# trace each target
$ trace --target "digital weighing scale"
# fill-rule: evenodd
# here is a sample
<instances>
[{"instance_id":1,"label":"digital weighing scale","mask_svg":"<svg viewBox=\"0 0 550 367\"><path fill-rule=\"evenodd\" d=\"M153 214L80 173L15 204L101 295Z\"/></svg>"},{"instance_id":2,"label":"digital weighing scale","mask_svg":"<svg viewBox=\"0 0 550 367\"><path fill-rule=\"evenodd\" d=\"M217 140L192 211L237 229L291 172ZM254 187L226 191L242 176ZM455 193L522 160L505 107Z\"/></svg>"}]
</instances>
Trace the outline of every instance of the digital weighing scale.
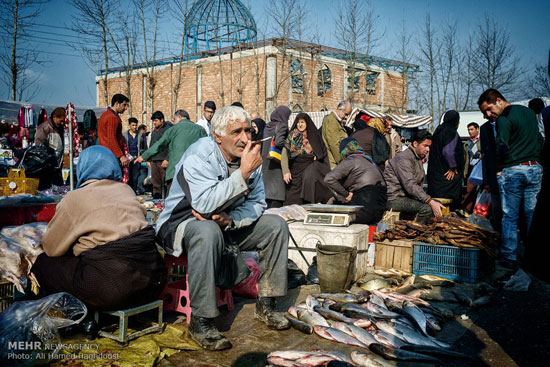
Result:
<instances>
[{"instance_id":1,"label":"digital weighing scale","mask_svg":"<svg viewBox=\"0 0 550 367\"><path fill-rule=\"evenodd\" d=\"M318 204L307 204L302 207L308 211L304 220L304 224L331 226L348 226L356 219L356 214L363 206L334 205Z\"/></svg>"}]
</instances>

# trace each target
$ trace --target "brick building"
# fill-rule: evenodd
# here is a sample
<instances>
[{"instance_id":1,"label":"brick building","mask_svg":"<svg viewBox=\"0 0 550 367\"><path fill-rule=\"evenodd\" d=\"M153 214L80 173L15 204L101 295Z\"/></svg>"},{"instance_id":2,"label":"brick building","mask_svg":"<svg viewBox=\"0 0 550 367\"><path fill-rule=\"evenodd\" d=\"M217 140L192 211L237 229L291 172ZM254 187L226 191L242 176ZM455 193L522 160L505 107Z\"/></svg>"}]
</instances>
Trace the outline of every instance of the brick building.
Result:
<instances>
[{"instance_id":1,"label":"brick building","mask_svg":"<svg viewBox=\"0 0 550 367\"><path fill-rule=\"evenodd\" d=\"M129 78L130 90L128 94L125 68L111 69L107 76L108 100L117 92L130 96L131 109L122 117L125 125L130 114L150 126L150 117L154 110L161 110L170 121L175 110L184 109L188 111L193 121L200 119L203 104L208 100L214 100L219 108L239 100L249 112L258 111L264 119L277 105L287 105L294 111L317 111L334 109L340 100L350 100L354 106L382 112L405 113L407 105L407 73L417 71L418 66L377 57L368 57L368 63L360 62L364 57L357 55L355 64L350 62L349 54L343 50L295 40L269 39L242 45L188 55L181 62L178 58L156 61L154 68L154 98L151 98L151 83L147 76L145 65L135 65ZM104 104L104 73L96 76L97 101L99 107ZM176 101L176 86L181 69L181 81Z\"/></svg>"}]
</instances>

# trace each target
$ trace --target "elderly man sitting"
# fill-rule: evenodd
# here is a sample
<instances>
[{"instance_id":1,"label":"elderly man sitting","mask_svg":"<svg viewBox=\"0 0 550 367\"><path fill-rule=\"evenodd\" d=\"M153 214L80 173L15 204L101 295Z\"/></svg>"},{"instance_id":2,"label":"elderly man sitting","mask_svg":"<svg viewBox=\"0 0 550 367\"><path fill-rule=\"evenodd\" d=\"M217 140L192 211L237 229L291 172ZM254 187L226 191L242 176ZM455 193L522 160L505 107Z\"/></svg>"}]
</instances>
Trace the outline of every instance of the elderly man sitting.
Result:
<instances>
[{"instance_id":1,"label":"elderly man sitting","mask_svg":"<svg viewBox=\"0 0 550 367\"><path fill-rule=\"evenodd\" d=\"M157 222L157 237L161 239L167 252L175 257L185 252L188 257L189 290L192 313L189 329L190 337L207 350L220 350L230 348L232 344L214 327L213 320L218 314L215 286L229 288L248 277L248 269L240 254L240 250L258 250L261 273L259 280L259 295L256 305L255 317L274 329L284 329L289 327L289 321L276 311L275 297L286 295L287 285L287 266L288 226L281 217L270 215L262 215L266 207L261 168L260 144L253 145L250 138L251 125L248 113L240 107L229 106L217 111L212 120L213 136L201 138L188 149L176 167L176 172L164 210Z\"/></svg>"}]
</instances>

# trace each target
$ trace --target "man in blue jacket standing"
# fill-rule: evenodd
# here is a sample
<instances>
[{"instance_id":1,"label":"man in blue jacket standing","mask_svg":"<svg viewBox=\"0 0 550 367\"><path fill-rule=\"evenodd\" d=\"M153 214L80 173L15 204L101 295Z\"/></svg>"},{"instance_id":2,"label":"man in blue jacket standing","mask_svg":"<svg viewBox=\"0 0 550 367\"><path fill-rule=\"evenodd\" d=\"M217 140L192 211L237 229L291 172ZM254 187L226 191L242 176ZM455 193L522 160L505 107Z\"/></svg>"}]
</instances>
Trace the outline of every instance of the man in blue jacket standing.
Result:
<instances>
[{"instance_id":1,"label":"man in blue jacket standing","mask_svg":"<svg viewBox=\"0 0 550 367\"><path fill-rule=\"evenodd\" d=\"M220 350L230 348L231 344L215 327L212 319L219 315L216 298L216 287L231 288L246 278L250 274L239 251L258 250L261 273L259 280L255 317L272 329L285 329L290 326L288 320L276 311L275 298L287 294L287 259L289 230L285 221L279 216L263 215L266 205L261 169L260 144L252 144L250 132L251 126L249 114L241 107L229 106L218 110L212 119L212 136L202 138L190 146L176 167L170 193L165 202L165 208L157 222L157 235L169 255L178 256L186 252L188 258L189 290L192 313L189 328L190 337L207 350Z\"/></svg>"}]
</instances>

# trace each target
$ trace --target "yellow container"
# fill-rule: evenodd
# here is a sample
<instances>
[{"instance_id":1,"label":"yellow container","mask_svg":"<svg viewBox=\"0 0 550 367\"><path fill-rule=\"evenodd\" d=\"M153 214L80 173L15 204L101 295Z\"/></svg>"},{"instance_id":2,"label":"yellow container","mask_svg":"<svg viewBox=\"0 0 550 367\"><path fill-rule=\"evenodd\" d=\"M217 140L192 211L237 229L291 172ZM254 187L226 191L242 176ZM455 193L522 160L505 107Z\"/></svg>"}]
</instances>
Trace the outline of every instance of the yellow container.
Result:
<instances>
[{"instance_id":1,"label":"yellow container","mask_svg":"<svg viewBox=\"0 0 550 367\"><path fill-rule=\"evenodd\" d=\"M18 168L13 168L9 170L8 177L0 177L0 195L9 196L11 195L27 193L27 194L36 195L37 193L39 183L39 179L33 178L26 178L24 169Z\"/></svg>"},{"instance_id":2,"label":"yellow container","mask_svg":"<svg viewBox=\"0 0 550 367\"><path fill-rule=\"evenodd\" d=\"M450 212L450 205L452 202L452 200L451 199L441 198L433 198L433 199L438 201L446 207L443 209L442 210L442 214L443 216L447 216Z\"/></svg>"}]
</instances>

